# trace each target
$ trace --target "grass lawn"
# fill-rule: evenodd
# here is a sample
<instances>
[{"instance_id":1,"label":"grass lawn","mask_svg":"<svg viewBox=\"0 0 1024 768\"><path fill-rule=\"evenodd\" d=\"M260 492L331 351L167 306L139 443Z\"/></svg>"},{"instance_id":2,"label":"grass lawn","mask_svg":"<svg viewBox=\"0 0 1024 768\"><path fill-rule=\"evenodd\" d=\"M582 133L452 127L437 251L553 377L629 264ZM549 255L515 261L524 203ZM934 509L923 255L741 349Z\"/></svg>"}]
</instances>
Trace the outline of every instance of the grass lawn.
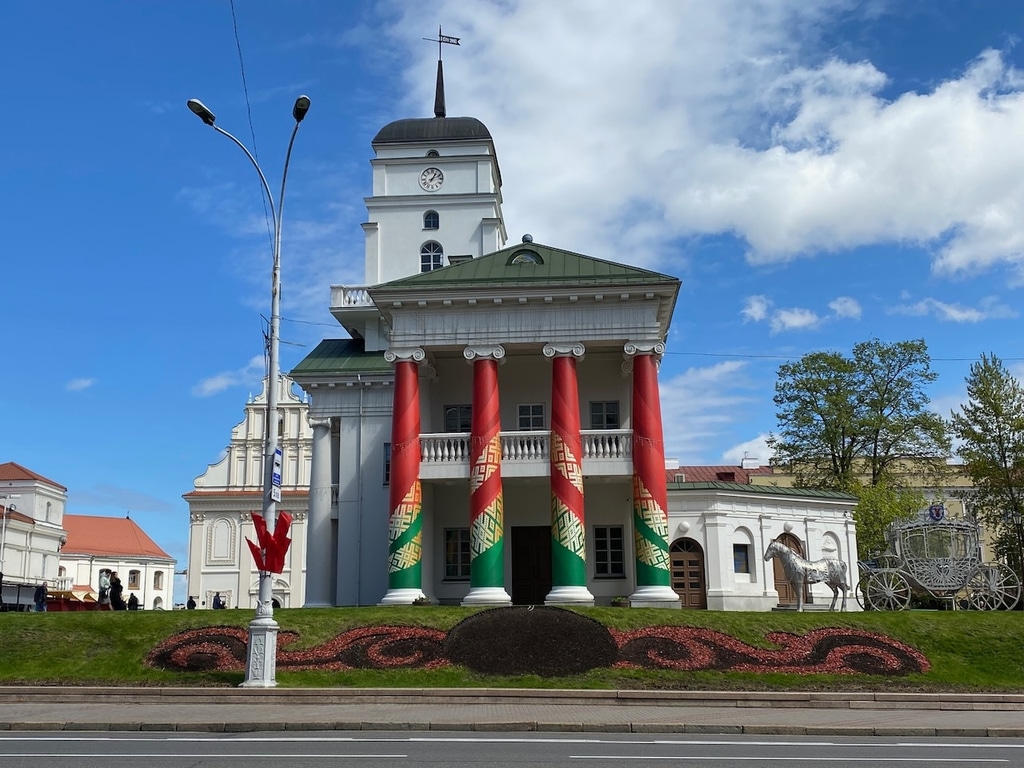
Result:
<instances>
[{"instance_id":1,"label":"grass lawn","mask_svg":"<svg viewBox=\"0 0 1024 768\"><path fill-rule=\"evenodd\" d=\"M359 665L347 662L338 669L285 669L279 656L277 680L281 687L493 687L718 690L874 690L986 692L1024 692L1024 612L929 611L844 613L708 612L612 608L575 609L574 613L594 621L571 619L590 626L597 622L618 635L659 626L688 627L722 634L740 649L779 649L766 636L775 631L801 636L831 627L881 637L911 648L927 660L928 670L898 675L809 673L658 669L606 664L568 675L483 673L445 659L435 668L345 668ZM145 661L156 647L179 633L211 627L245 628L254 615L248 610L216 611L0 613L0 685L233 686L243 681L244 669L185 671L155 668ZM274 614L282 631L297 634L281 651L314 653L342 633L368 627L398 626L440 631L423 634L450 639L444 650L452 657L462 648L449 643L469 622L448 631L480 610L435 606L398 608L285 609ZM540 637L516 631L476 636L469 649L496 670L503 669L502 660L547 656L554 659L586 655L589 642L574 629L559 637L557 630Z\"/></svg>"}]
</instances>

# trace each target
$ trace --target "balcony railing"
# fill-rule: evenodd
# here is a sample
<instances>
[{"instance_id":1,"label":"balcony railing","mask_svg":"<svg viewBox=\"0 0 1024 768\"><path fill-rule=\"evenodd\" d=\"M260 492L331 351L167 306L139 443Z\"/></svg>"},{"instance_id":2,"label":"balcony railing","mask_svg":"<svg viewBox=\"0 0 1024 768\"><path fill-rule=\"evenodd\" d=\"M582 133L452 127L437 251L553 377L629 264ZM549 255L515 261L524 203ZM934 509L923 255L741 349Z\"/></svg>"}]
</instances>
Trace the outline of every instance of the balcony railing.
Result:
<instances>
[{"instance_id":1,"label":"balcony railing","mask_svg":"<svg viewBox=\"0 0 1024 768\"><path fill-rule=\"evenodd\" d=\"M349 286L341 285L333 285L331 288L331 306L335 308L360 307L370 307L374 306L368 292L370 286L366 285Z\"/></svg>"},{"instance_id":2,"label":"balcony railing","mask_svg":"<svg viewBox=\"0 0 1024 768\"><path fill-rule=\"evenodd\" d=\"M420 435L422 464L453 464L468 463L470 459L470 435L466 433L433 433ZM510 462L531 461L548 461L550 456L550 433L538 431L500 432L502 460ZM592 459L610 460L631 459L632 430L584 430L582 434L583 460Z\"/></svg>"}]
</instances>

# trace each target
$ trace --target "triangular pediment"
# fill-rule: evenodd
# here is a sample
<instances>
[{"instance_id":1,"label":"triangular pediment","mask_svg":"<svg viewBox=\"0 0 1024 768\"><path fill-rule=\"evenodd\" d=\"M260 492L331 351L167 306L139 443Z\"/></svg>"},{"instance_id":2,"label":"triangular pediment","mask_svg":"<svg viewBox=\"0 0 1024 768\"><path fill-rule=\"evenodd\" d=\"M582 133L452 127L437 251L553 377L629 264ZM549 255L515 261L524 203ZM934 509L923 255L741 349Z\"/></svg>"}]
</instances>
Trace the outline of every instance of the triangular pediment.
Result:
<instances>
[{"instance_id":1,"label":"triangular pediment","mask_svg":"<svg viewBox=\"0 0 1024 768\"><path fill-rule=\"evenodd\" d=\"M642 285L651 284L678 283L678 279L665 274L530 242L524 242L480 257L449 266L382 284L370 290L371 295L411 291L476 288L480 289L543 286L554 288Z\"/></svg>"}]
</instances>

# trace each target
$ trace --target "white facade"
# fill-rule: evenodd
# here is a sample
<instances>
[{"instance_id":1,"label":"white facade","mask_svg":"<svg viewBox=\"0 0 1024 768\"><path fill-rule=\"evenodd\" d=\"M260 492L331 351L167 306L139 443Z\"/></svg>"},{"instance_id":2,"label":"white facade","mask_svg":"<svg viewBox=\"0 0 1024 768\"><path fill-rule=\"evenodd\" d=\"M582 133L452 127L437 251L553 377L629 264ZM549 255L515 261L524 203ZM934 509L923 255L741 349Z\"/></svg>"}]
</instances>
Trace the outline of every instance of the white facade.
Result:
<instances>
[{"instance_id":1,"label":"white facade","mask_svg":"<svg viewBox=\"0 0 1024 768\"><path fill-rule=\"evenodd\" d=\"M769 610L780 604L780 591L785 593L781 570L775 560L765 561L763 556L770 542L783 534L797 539L804 559L837 558L847 563L849 591L846 610L860 610L852 589L858 581L855 526L852 513L857 500L844 494L814 493L805 490L733 483L680 483L669 485L669 538L677 549L681 542L692 542L706 564L706 608L713 610ZM832 599L832 591L824 583L810 586L811 605L828 607ZM746 568L737 562L738 549Z\"/></svg>"},{"instance_id":2,"label":"white facade","mask_svg":"<svg viewBox=\"0 0 1024 768\"><path fill-rule=\"evenodd\" d=\"M176 561L171 558L145 555L96 555L69 552L62 553L60 561L61 577L57 583L56 589L72 592L79 596L98 600L100 588L100 579L102 571L117 572L122 581L124 601L134 594L139 603L139 610L156 610L171 609L173 602L173 581Z\"/></svg>"},{"instance_id":3,"label":"white facade","mask_svg":"<svg viewBox=\"0 0 1024 768\"><path fill-rule=\"evenodd\" d=\"M32 604L32 591L45 579L53 589L59 575L59 552L66 538L62 525L67 499L66 488L13 462L0 464L0 505L3 509L3 516L0 520L0 570L2 586L2 603L6 606L28 606Z\"/></svg>"},{"instance_id":4,"label":"white facade","mask_svg":"<svg viewBox=\"0 0 1024 768\"><path fill-rule=\"evenodd\" d=\"M267 382L264 378L262 392L246 404L244 420L232 429L230 441L221 459L196 478L193 491L183 496L189 505L190 521L187 580L188 595L194 597L199 608L211 608L214 594L219 592L230 608L256 608L259 575L245 539L257 542L251 515L262 515L263 467L267 405ZM308 404L293 392L291 379L283 375L279 378L278 411L280 421L279 446L283 452L282 497L278 510L292 515L291 544L287 553L284 572L273 577L273 598L279 607L294 607L303 605L305 567L306 531L312 436L307 417Z\"/></svg>"},{"instance_id":5,"label":"white facade","mask_svg":"<svg viewBox=\"0 0 1024 768\"><path fill-rule=\"evenodd\" d=\"M673 278L525 242L504 251L499 175L489 134L458 137L465 124L401 121L384 128L374 142L373 195L367 199L366 286L331 286L331 311L353 338L326 340L291 373L309 396L313 430L306 605L374 605L388 593L389 479L395 373L385 358L418 360L422 503L422 593L436 602L459 604L471 590L459 547L467 543L470 513L470 431L465 421L452 425L473 403L473 368L466 363L486 348L499 358L501 472L504 498L504 585L514 603L542 603L550 589L551 508L550 460L553 364L546 348L576 349L583 450L582 463L587 559L586 590L599 605L636 590L633 521L633 384L627 359L638 350L663 350L679 284ZM685 483L669 486L668 534L673 584L684 606L724 610L769 610L781 601L773 566L762 558L769 539L785 533L806 557L837 556L851 564L851 585L856 581L851 498L729 485L708 489ZM486 268L501 272L516 259L519 248L580 268L583 279L538 282L524 266L521 280L487 281ZM402 280L421 273L420 246L435 239L447 255L472 254L481 272L454 265L452 275L474 275L463 284L445 282L441 275ZM615 409L615 419L593 420L595 410ZM434 211L442 222L436 231L423 226ZM419 184L443 170L443 186Z\"/></svg>"}]
</instances>

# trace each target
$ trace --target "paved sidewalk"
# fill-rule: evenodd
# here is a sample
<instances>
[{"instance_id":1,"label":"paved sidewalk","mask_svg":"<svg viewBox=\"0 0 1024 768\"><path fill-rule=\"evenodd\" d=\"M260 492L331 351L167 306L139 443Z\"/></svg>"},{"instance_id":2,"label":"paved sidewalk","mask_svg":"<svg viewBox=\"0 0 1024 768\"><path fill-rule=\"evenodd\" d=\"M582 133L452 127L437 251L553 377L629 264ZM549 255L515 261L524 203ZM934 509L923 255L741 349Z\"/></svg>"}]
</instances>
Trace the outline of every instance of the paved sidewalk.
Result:
<instances>
[{"instance_id":1,"label":"paved sidewalk","mask_svg":"<svg viewBox=\"0 0 1024 768\"><path fill-rule=\"evenodd\" d=\"M1024 737L1024 694L969 694L684 692L467 689L245 689L0 687L0 730L123 730L220 732L330 730L496 731L790 734L794 735Z\"/></svg>"}]
</instances>

